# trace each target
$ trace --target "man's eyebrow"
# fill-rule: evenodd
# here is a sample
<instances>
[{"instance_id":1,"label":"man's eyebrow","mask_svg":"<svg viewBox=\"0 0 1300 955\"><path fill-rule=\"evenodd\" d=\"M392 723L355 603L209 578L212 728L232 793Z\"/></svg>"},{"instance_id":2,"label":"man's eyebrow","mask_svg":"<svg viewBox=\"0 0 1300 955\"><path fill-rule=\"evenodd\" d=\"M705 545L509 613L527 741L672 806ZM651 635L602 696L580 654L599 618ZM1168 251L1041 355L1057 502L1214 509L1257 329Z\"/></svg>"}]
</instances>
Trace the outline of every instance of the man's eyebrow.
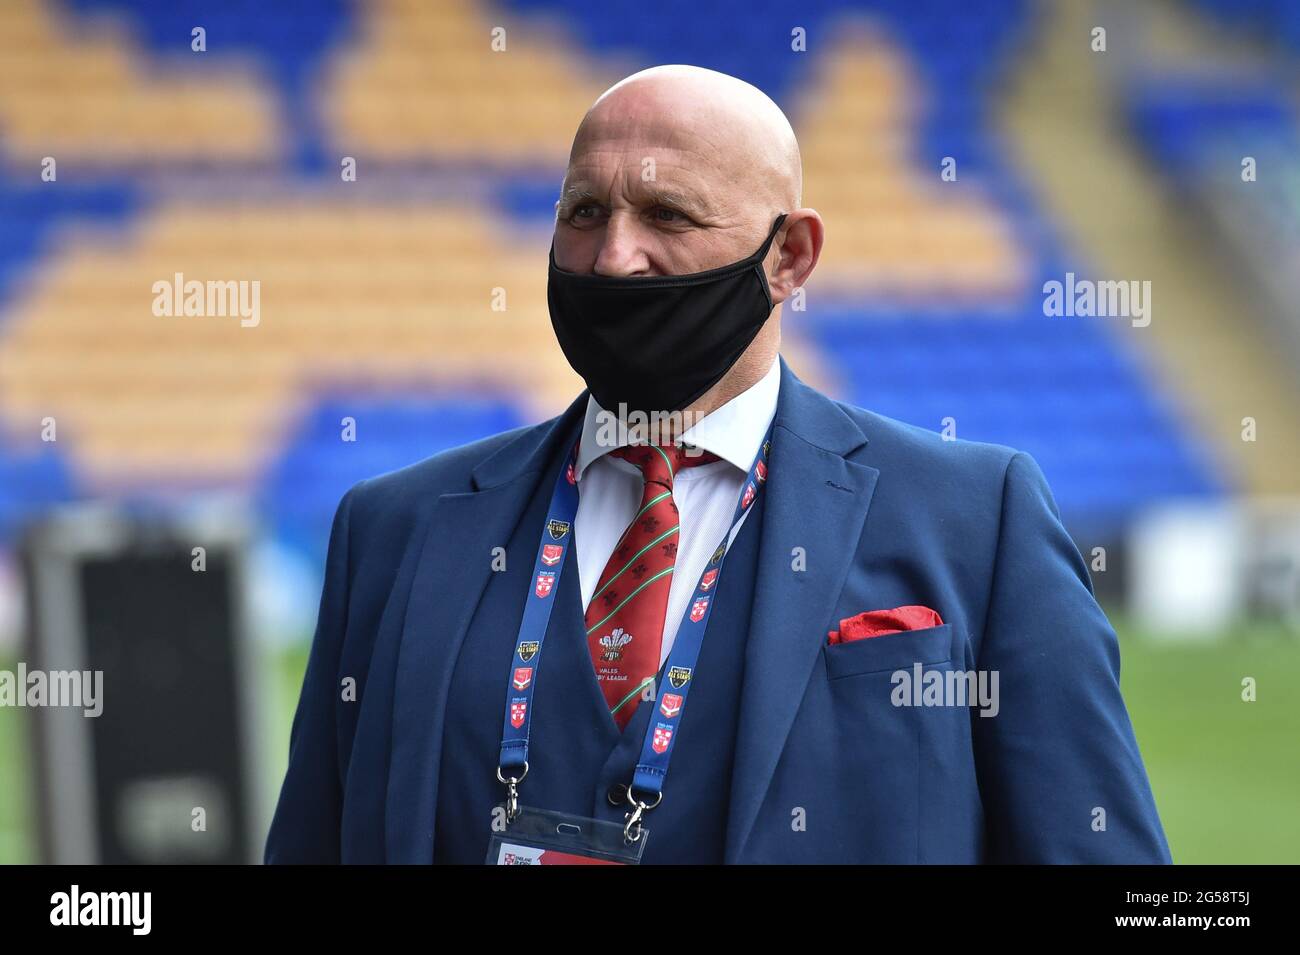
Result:
<instances>
[{"instance_id":1,"label":"man's eyebrow","mask_svg":"<svg viewBox=\"0 0 1300 955\"><path fill-rule=\"evenodd\" d=\"M648 185L647 190L649 197L656 203L675 209L684 213L700 216L706 211L702 203L694 196L675 190Z\"/></svg>"},{"instance_id":2,"label":"man's eyebrow","mask_svg":"<svg viewBox=\"0 0 1300 955\"><path fill-rule=\"evenodd\" d=\"M666 206L686 214L697 216L704 216L706 210L698 198L683 192L651 183L643 184L645 189L644 197L649 203ZM556 204L558 210L567 210L583 202L602 202L590 187L583 185L570 185L565 188Z\"/></svg>"},{"instance_id":3,"label":"man's eyebrow","mask_svg":"<svg viewBox=\"0 0 1300 955\"><path fill-rule=\"evenodd\" d=\"M595 194L588 186L570 185L564 188L556 204L558 209L570 207L581 202L592 201L597 201Z\"/></svg>"}]
</instances>

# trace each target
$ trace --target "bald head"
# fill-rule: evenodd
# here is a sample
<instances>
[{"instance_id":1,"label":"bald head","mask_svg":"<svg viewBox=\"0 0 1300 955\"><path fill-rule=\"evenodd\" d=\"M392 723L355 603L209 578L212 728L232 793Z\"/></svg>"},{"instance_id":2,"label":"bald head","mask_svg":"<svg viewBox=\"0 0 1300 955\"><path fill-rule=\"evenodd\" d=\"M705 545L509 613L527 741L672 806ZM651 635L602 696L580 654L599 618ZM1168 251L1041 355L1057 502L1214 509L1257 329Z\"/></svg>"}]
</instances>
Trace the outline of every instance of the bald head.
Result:
<instances>
[{"instance_id":1,"label":"bald head","mask_svg":"<svg viewBox=\"0 0 1300 955\"><path fill-rule=\"evenodd\" d=\"M730 75L693 66L675 65L651 68L632 75L609 88L589 110L575 137L576 150L586 134L594 136L622 135L636 125L646 134L657 133L669 141L695 143L702 153L711 151L717 173L749 193L761 197L783 212L799 207L802 181L801 160L794 131L781 109L763 91Z\"/></svg>"},{"instance_id":2,"label":"bald head","mask_svg":"<svg viewBox=\"0 0 1300 955\"><path fill-rule=\"evenodd\" d=\"M573 271L620 275L684 274L723 265L752 253L761 243L777 216L799 208L802 182L799 150L792 127L778 106L761 90L732 76L692 66L659 66L628 76L601 95L586 114L575 135L557 214L556 264Z\"/></svg>"}]
</instances>

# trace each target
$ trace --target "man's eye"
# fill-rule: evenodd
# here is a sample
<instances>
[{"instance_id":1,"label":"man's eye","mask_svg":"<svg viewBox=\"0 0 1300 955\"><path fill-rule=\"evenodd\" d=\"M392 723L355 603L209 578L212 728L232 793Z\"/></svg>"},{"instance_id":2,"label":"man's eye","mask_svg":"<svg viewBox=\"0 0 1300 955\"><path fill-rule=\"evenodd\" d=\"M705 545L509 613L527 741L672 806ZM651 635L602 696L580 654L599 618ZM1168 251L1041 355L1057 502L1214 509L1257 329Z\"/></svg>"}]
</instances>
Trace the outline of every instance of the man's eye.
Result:
<instances>
[{"instance_id":1,"label":"man's eye","mask_svg":"<svg viewBox=\"0 0 1300 955\"><path fill-rule=\"evenodd\" d=\"M682 215L675 210L665 207L660 206L655 208L654 215L657 220L663 222L676 222L683 218Z\"/></svg>"},{"instance_id":2,"label":"man's eye","mask_svg":"<svg viewBox=\"0 0 1300 955\"><path fill-rule=\"evenodd\" d=\"M597 210L593 204L585 203L574 207L570 219L592 218L596 214Z\"/></svg>"}]
</instances>

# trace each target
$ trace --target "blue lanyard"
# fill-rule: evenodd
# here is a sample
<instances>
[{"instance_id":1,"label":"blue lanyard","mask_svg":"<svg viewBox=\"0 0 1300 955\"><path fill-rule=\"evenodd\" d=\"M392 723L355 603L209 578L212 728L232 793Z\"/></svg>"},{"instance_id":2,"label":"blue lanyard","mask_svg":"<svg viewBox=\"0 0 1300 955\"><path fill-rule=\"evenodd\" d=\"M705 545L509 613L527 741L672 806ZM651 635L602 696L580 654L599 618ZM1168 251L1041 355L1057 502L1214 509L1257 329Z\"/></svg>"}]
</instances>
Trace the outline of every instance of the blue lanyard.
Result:
<instances>
[{"instance_id":1,"label":"blue lanyard","mask_svg":"<svg viewBox=\"0 0 1300 955\"><path fill-rule=\"evenodd\" d=\"M578 504L575 473L577 449L576 443L564 471L557 479L535 560L530 592L523 612L508 682L503 734L499 760L500 771L525 769L527 763L533 692L540 663L542 647L554 603L552 596L574 537L573 527Z\"/></svg>"},{"instance_id":2,"label":"blue lanyard","mask_svg":"<svg viewBox=\"0 0 1300 955\"><path fill-rule=\"evenodd\" d=\"M575 478L577 449L576 445L563 472L558 476L538 548L531 585L518 634L507 687L505 716L498 771L500 779L526 767L533 696L539 670L543 643L551 614L557 582L573 540L578 498ZM718 545L700 577L679 628L665 666L654 713L647 729L631 788L659 798L684 711L731 536L757 498L767 478L767 461L772 433L770 426L742 486L730 527Z\"/></svg>"}]
</instances>

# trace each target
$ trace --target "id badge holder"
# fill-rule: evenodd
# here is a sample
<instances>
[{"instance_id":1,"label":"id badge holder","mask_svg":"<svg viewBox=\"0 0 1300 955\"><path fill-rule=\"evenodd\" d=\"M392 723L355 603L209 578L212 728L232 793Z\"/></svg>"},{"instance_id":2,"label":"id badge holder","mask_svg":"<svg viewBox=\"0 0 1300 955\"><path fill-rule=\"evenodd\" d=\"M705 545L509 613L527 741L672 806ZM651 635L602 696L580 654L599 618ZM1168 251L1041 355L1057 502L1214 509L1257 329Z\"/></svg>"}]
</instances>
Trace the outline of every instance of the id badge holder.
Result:
<instances>
[{"instance_id":1,"label":"id badge holder","mask_svg":"<svg viewBox=\"0 0 1300 955\"><path fill-rule=\"evenodd\" d=\"M634 843L626 843L623 824L552 811L521 806L517 818L502 832L494 833L490 843L486 865L636 865L640 863L648 836L648 830L642 829L640 838Z\"/></svg>"}]
</instances>

